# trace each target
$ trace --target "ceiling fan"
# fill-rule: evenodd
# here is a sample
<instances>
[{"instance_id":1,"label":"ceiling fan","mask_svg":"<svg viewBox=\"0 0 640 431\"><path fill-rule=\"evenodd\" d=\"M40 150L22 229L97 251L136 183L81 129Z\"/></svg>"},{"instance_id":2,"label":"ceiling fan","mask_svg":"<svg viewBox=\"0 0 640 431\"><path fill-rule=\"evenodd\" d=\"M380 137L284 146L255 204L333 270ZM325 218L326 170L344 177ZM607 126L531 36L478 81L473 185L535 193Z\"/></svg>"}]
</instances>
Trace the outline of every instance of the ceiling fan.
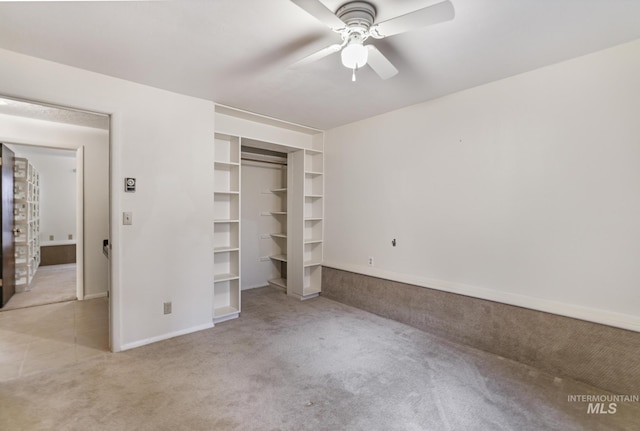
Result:
<instances>
[{"instance_id":1,"label":"ceiling fan","mask_svg":"<svg viewBox=\"0 0 640 431\"><path fill-rule=\"evenodd\" d=\"M341 51L341 59L344 66L352 70L352 81L356 81L356 71L367 64L383 79L390 78L398 73L396 67L372 44L363 45L369 37L379 39L410 31L422 27L451 20L455 17L455 13L452 3L448 0L378 23L375 22L377 12L375 6L367 1L351 1L340 6L334 14L318 0L290 0L336 32L340 34L342 43L332 45L310 55L296 62L293 66L302 66Z\"/></svg>"}]
</instances>

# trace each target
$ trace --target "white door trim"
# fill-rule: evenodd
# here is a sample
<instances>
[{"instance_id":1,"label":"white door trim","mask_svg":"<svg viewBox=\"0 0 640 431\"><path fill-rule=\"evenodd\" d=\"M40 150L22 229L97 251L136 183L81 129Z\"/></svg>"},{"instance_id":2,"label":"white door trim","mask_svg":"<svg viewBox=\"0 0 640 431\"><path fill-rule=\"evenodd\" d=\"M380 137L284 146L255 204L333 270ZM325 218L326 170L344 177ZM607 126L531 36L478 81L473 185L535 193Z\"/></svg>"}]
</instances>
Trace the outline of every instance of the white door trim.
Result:
<instances>
[{"instance_id":1,"label":"white door trim","mask_svg":"<svg viewBox=\"0 0 640 431\"><path fill-rule=\"evenodd\" d=\"M82 146L76 149L76 240L76 294L78 300L85 300L84 289L84 147Z\"/></svg>"}]
</instances>

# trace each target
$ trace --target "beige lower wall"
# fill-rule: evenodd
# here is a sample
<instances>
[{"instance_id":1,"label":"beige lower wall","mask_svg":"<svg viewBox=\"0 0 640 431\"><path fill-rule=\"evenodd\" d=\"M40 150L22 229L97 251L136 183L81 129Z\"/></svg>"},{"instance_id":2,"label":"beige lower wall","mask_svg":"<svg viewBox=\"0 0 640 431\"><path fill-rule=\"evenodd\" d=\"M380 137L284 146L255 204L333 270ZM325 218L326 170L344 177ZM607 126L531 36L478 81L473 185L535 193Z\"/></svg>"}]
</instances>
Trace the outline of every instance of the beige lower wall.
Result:
<instances>
[{"instance_id":1,"label":"beige lower wall","mask_svg":"<svg viewBox=\"0 0 640 431\"><path fill-rule=\"evenodd\" d=\"M76 263L76 244L65 244L61 245L41 246L41 266L65 264L72 263Z\"/></svg>"},{"instance_id":2,"label":"beige lower wall","mask_svg":"<svg viewBox=\"0 0 640 431\"><path fill-rule=\"evenodd\" d=\"M637 394L640 383L640 333L533 310L377 278L331 268L323 267L322 296L413 326L438 336L529 365L560 377L570 377L618 394Z\"/></svg>"}]
</instances>

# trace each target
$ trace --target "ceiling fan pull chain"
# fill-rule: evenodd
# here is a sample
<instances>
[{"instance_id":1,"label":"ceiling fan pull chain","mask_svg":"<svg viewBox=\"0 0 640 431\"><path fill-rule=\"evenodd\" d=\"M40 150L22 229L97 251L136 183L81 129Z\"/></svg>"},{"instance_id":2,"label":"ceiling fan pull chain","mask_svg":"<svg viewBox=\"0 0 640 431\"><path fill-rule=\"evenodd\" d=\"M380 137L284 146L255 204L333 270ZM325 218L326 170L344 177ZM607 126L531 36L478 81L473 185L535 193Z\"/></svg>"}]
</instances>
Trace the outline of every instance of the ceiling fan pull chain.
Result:
<instances>
[{"instance_id":1,"label":"ceiling fan pull chain","mask_svg":"<svg viewBox=\"0 0 640 431\"><path fill-rule=\"evenodd\" d=\"M356 72L358 68L357 64L356 63L356 67L352 69L352 82L356 82Z\"/></svg>"}]
</instances>

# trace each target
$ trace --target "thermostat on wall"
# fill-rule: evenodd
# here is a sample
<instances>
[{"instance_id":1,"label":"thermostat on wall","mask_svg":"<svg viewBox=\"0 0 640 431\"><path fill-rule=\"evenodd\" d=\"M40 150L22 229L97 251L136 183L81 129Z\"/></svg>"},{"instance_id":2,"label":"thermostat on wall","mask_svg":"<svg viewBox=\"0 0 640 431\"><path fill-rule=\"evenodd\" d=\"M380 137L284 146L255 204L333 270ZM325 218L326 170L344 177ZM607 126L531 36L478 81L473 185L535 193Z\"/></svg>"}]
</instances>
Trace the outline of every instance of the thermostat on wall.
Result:
<instances>
[{"instance_id":1,"label":"thermostat on wall","mask_svg":"<svg viewBox=\"0 0 640 431\"><path fill-rule=\"evenodd\" d=\"M125 192L135 192L136 184L136 179L134 178L125 178Z\"/></svg>"}]
</instances>

